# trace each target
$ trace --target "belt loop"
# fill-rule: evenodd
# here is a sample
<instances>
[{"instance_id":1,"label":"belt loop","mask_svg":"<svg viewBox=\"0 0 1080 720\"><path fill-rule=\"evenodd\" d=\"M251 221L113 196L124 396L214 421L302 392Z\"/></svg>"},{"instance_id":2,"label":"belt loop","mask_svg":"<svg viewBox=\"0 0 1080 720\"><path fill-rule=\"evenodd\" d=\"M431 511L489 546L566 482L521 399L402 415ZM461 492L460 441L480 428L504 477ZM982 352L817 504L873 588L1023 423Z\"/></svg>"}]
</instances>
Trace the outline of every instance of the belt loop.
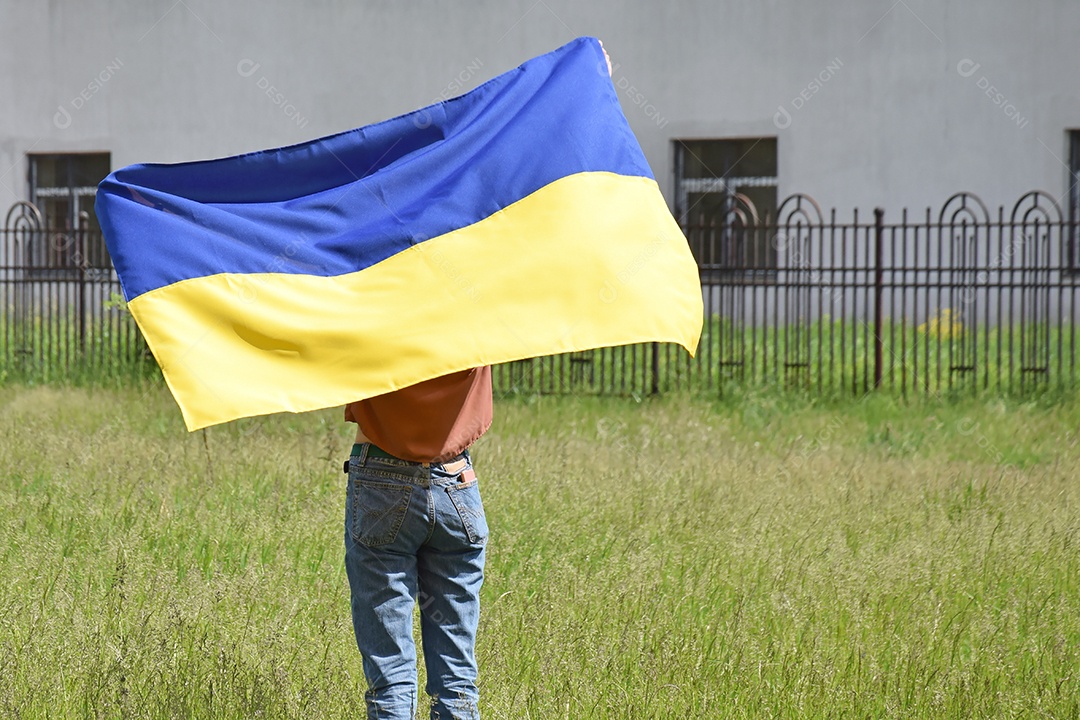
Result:
<instances>
[{"instance_id":1,"label":"belt loop","mask_svg":"<svg viewBox=\"0 0 1080 720\"><path fill-rule=\"evenodd\" d=\"M360 444L360 452L357 456L357 465L363 466L368 455L370 444L365 442Z\"/></svg>"}]
</instances>

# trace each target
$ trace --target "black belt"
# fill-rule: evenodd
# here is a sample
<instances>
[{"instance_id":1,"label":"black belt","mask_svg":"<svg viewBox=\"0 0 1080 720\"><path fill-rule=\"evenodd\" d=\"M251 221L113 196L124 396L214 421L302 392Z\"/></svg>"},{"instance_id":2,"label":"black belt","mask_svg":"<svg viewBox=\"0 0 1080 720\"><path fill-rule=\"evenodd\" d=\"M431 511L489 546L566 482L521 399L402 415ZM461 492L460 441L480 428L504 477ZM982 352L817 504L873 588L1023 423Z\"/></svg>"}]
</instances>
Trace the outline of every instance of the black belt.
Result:
<instances>
[{"instance_id":1,"label":"black belt","mask_svg":"<svg viewBox=\"0 0 1080 720\"><path fill-rule=\"evenodd\" d=\"M408 461L393 455L368 442L367 456L401 461L402 462L412 462L416 464L428 465L430 463L420 463L413 461ZM456 456L440 463L437 463L443 465L453 463L464 458L465 455L463 451ZM362 444L358 443L353 445L351 456L355 457L360 455L362 451ZM343 472L348 475L350 460L344 462Z\"/></svg>"},{"instance_id":2,"label":"black belt","mask_svg":"<svg viewBox=\"0 0 1080 720\"><path fill-rule=\"evenodd\" d=\"M395 456L368 442L368 448L367 455L371 457L379 457L387 459L393 459L400 460L402 459ZM355 456L359 455L361 444L354 444L351 455Z\"/></svg>"}]
</instances>

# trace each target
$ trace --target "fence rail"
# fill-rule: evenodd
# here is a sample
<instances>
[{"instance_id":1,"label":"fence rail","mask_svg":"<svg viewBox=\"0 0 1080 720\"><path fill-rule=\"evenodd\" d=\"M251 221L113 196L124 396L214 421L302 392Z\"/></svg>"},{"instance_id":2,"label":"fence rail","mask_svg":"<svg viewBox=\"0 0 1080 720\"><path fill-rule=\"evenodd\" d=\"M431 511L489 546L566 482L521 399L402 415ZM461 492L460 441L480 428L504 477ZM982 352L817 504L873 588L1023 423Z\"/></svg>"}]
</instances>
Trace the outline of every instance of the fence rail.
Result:
<instances>
[{"instance_id":1,"label":"fence rail","mask_svg":"<svg viewBox=\"0 0 1080 720\"><path fill-rule=\"evenodd\" d=\"M737 195L725 212L706 217L683 213L683 228L700 269L706 313L701 343L694 359L675 346L652 344L613 348L506 363L494 370L498 392L643 395L682 390L722 393L736 386L775 385L820 394L860 394L874 389L901 395L970 392L1024 393L1075 387L1077 380L1077 324L1080 259L1076 221L1064 218L1055 200L1042 192L1030 192L1007 211L1002 207L992 214L974 194L958 193L939 210L915 219L905 211L888 223L884 211L840 222L834 209L828 215L807 195L793 195L780 204L775 218L760 217L746 198ZM123 374L152 364L142 338L119 301L121 291L98 234L86 229L48 229L34 206L20 202L12 208L0 233L0 377L42 379Z\"/></svg>"}]
</instances>

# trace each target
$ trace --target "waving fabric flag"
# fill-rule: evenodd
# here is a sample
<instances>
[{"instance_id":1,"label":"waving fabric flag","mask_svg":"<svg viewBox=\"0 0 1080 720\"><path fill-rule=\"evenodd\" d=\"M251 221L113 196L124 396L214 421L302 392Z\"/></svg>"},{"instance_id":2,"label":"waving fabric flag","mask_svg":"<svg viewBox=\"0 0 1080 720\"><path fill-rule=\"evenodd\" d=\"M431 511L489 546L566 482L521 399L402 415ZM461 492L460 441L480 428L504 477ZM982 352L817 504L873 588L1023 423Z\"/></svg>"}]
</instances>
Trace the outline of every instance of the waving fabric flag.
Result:
<instances>
[{"instance_id":1,"label":"waving fabric flag","mask_svg":"<svg viewBox=\"0 0 1080 720\"><path fill-rule=\"evenodd\" d=\"M580 37L463 95L387 121L290 147L201 162L133 165L112 173L99 186L96 209L130 309L150 346L191 430L245 416L332 407L468 368L549 354L648 341L675 342L694 352L702 325L702 300L696 265L621 110L597 39Z\"/></svg>"}]
</instances>

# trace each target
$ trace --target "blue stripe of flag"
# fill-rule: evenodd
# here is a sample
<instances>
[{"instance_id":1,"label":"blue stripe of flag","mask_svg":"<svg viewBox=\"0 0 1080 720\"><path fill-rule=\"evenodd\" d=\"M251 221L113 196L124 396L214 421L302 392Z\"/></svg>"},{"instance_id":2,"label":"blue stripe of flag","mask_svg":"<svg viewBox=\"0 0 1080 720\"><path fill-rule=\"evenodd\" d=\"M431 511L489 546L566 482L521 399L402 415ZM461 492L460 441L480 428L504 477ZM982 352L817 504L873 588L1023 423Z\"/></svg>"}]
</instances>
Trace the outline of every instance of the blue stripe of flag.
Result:
<instances>
[{"instance_id":1,"label":"blue stripe of flag","mask_svg":"<svg viewBox=\"0 0 1080 720\"><path fill-rule=\"evenodd\" d=\"M600 171L653 178L649 166L621 111L597 40L582 37L552 52L533 59L462 96L390 120L294 146L214 160L174 164L135 164L112 173L99 186L96 209L127 300L179 281L222 273L286 273L332 276L360 271L413 245L479 221L560 178L581 172Z\"/></svg>"}]
</instances>

